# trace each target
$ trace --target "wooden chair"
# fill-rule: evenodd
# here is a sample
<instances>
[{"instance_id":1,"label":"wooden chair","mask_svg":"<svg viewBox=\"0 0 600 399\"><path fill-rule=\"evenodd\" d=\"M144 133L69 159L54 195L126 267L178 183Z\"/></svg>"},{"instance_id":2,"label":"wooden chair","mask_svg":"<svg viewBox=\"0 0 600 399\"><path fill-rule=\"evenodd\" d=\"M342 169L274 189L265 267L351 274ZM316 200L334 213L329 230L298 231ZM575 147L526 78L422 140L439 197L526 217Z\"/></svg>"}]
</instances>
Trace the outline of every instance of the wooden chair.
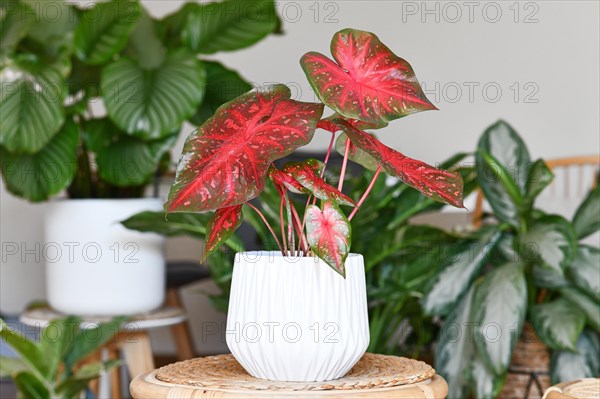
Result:
<instances>
[{"instance_id":1,"label":"wooden chair","mask_svg":"<svg viewBox=\"0 0 600 399\"><path fill-rule=\"evenodd\" d=\"M590 188L595 188L598 183L599 174L598 169L600 165L600 155L590 155L586 156L570 157L549 160L545 161L547 166L554 172L558 174L560 169L564 172L561 173L562 181L563 197L568 198L574 195L581 196L585 195L586 190ZM475 208L472 217L472 222L474 227L478 227L481 225L483 216L483 206L484 198L482 190L478 189ZM551 184L548 189L551 195L557 195L558 187L556 178ZM592 174L592 185L585 184L586 172L590 170L590 167L595 167ZM576 181L572 181L571 170L576 171ZM573 187L573 183L576 183L575 187Z\"/></svg>"}]
</instances>

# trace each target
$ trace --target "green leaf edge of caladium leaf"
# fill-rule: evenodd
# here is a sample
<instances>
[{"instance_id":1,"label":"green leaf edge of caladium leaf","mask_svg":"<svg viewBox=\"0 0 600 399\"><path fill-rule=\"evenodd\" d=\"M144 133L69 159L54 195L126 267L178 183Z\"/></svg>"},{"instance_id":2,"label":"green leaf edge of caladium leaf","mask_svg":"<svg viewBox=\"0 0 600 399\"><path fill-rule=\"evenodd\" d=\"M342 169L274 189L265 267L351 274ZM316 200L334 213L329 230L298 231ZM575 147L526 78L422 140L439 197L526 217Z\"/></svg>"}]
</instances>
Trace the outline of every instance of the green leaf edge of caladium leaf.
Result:
<instances>
[{"instance_id":1,"label":"green leaf edge of caladium leaf","mask_svg":"<svg viewBox=\"0 0 600 399\"><path fill-rule=\"evenodd\" d=\"M346 279L345 262L350 252L352 229L351 225L344 213L340 209L334 201L323 201L321 208L320 208L315 205L310 205L307 209L307 221L306 225L307 233L307 239L313 252L336 272L340 274L344 278ZM309 220L311 212L318 212L321 216L327 207L331 207L341 218L341 221L348 230L348 234L346 238L347 242L346 247L346 251L341 253L342 254L339 266L335 261L328 258L316 241L315 242L310 230L311 224Z\"/></svg>"}]
</instances>

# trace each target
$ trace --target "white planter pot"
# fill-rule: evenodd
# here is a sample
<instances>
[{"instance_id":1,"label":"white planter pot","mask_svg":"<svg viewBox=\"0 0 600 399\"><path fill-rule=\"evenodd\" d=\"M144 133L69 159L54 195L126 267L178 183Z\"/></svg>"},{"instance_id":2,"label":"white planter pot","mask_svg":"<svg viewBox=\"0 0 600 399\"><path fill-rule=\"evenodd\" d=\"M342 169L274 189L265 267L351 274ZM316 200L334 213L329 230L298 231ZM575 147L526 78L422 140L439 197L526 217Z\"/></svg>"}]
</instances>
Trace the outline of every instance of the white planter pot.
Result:
<instances>
[{"instance_id":1,"label":"white planter pot","mask_svg":"<svg viewBox=\"0 0 600 399\"><path fill-rule=\"evenodd\" d=\"M363 355L369 343L369 335L365 275L362 255L352 254L346 259L346 280L317 257L284 257L278 252L245 252L236 254L233 273L226 332L226 342L233 355L250 374L258 378L285 381L325 381L339 378L345 375Z\"/></svg>"},{"instance_id":2,"label":"white planter pot","mask_svg":"<svg viewBox=\"0 0 600 399\"><path fill-rule=\"evenodd\" d=\"M53 308L64 313L78 315L128 315L150 311L160 306L164 301L165 283L164 238L156 234L135 232L125 228L119 222L141 211L163 209L161 200L152 198L118 200L106 199L67 200L51 202L45 218L45 242L42 252L46 264L47 300Z\"/></svg>"}]
</instances>

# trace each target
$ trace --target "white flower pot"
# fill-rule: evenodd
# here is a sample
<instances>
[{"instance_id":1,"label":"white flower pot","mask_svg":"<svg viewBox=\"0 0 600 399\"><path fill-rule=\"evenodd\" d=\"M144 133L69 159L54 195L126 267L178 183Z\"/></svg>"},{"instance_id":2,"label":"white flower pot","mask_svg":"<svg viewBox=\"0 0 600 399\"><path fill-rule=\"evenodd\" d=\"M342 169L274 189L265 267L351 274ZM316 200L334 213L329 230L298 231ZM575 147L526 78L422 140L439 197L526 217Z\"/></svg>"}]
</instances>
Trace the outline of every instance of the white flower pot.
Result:
<instances>
[{"instance_id":1,"label":"white flower pot","mask_svg":"<svg viewBox=\"0 0 600 399\"><path fill-rule=\"evenodd\" d=\"M284 257L278 252L245 252L236 254L233 273L226 332L226 342L231 352L248 373L258 378L285 381L325 381L342 377L355 365L365 352L369 343L369 335L365 275L362 255L354 254L349 255L345 264L347 276L345 280L317 257Z\"/></svg>"},{"instance_id":2,"label":"white flower pot","mask_svg":"<svg viewBox=\"0 0 600 399\"><path fill-rule=\"evenodd\" d=\"M93 199L57 201L50 203L45 220L45 242L42 252L46 266L47 298L50 305L60 312L77 315L128 315L150 311L160 306L164 301L165 283L164 238L156 234L131 231L122 226L119 222L141 211L162 209L162 201L155 198L137 199Z\"/></svg>"}]
</instances>

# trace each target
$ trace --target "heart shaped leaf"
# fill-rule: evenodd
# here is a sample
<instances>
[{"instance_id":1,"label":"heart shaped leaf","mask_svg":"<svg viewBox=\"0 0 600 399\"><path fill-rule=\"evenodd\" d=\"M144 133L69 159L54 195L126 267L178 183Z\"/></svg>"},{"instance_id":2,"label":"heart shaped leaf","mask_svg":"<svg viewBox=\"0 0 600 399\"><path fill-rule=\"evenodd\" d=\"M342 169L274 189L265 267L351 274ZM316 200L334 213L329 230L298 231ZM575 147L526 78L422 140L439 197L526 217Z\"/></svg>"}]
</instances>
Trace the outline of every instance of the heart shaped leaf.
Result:
<instances>
[{"instance_id":1,"label":"heart shaped leaf","mask_svg":"<svg viewBox=\"0 0 600 399\"><path fill-rule=\"evenodd\" d=\"M340 114L346 117L372 123L383 123L421 111L437 109L426 99L409 63L397 56L379 40L377 36L371 33L358 30L346 29L335 34L331 43L331 52L336 62L317 52L309 52L302 57L300 63L313 89L322 102Z\"/></svg>"},{"instance_id":2,"label":"heart shaped leaf","mask_svg":"<svg viewBox=\"0 0 600 399\"><path fill-rule=\"evenodd\" d=\"M323 113L323 104L298 102L290 99L291 93L286 85L274 85L263 91L253 91L243 95L221 106L213 117L187 138L178 168L175 182L171 188L168 200L165 207L168 212L189 212L211 210L241 204L255 197L263 190L269 167L273 161L284 157L311 141L317 122Z\"/></svg>"},{"instance_id":3,"label":"heart shaped leaf","mask_svg":"<svg viewBox=\"0 0 600 399\"><path fill-rule=\"evenodd\" d=\"M144 139L155 139L171 133L180 127L181 123L193 114L203 98L205 77L205 72L199 60L187 51L177 50L168 55L162 65L152 69L145 69L129 58L124 57L103 68L101 85L104 96L104 101L110 117L121 130Z\"/></svg>"},{"instance_id":4,"label":"heart shaped leaf","mask_svg":"<svg viewBox=\"0 0 600 399\"><path fill-rule=\"evenodd\" d=\"M316 197L322 200L331 200L339 204L352 206L356 205L354 201L336 188L326 183L324 179L317 174L323 168L323 164L317 160L310 159L303 162L291 162L286 164L282 171L295 180L303 187L307 189Z\"/></svg>"},{"instance_id":5,"label":"heart shaped leaf","mask_svg":"<svg viewBox=\"0 0 600 399\"><path fill-rule=\"evenodd\" d=\"M93 7L85 10L80 17L80 22L76 28L74 40L75 52L79 59L89 64L100 64L110 60L113 55L123 49L131 32L140 18L140 6L138 1L120 0L114 0L97 4Z\"/></svg>"},{"instance_id":6,"label":"heart shaped leaf","mask_svg":"<svg viewBox=\"0 0 600 399\"><path fill-rule=\"evenodd\" d=\"M351 241L351 227L346 217L339 208L333 201L325 201L322 205L322 210L318 207L314 205L310 205L307 210L306 217L307 240L315 254L345 278L345 268L344 263L349 253Z\"/></svg>"},{"instance_id":7,"label":"heart shaped leaf","mask_svg":"<svg viewBox=\"0 0 600 399\"><path fill-rule=\"evenodd\" d=\"M205 240L206 242L206 247L203 255L202 262L209 255L219 248L224 242L228 240L242 223L243 219L242 205L234 205L236 206L227 207L216 210L209 222L206 228L207 232Z\"/></svg>"},{"instance_id":8,"label":"heart shaped leaf","mask_svg":"<svg viewBox=\"0 0 600 399\"><path fill-rule=\"evenodd\" d=\"M414 159L409 158L402 154L386 146L369 134L355 128L346 121L337 118L336 122L350 139L352 143L375 159L388 175L397 177L429 198L458 207L463 207L463 182L460 173L441 170Z\"/></svg>"}]
</instances>

